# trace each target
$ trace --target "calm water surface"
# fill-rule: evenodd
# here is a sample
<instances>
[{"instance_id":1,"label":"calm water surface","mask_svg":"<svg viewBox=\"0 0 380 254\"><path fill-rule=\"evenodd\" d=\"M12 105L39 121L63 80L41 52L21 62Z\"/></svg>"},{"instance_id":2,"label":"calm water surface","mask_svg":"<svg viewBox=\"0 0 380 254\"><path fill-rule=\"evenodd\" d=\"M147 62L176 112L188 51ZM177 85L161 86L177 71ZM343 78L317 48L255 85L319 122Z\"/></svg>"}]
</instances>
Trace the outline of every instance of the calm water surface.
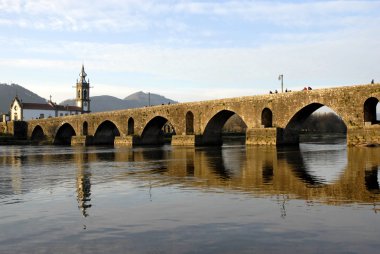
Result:
<instances>
[{"instance_id":1,"label":"calm water surface","mask_svg":"<svg viewBox=\"0 0 380 254\"><path fill-rule=\"evenodd\" d=\"M221 148L177 148L168 146L148 148L120 148L94 147L80 148L45 146L0 146L0 253L295 253L380 253L380 192L379 188L380 148L348 148L340 141L331 143L318 142L302 143L299 148L247 147L240 145L225 145Z\"/></svg>"}]
</instances>

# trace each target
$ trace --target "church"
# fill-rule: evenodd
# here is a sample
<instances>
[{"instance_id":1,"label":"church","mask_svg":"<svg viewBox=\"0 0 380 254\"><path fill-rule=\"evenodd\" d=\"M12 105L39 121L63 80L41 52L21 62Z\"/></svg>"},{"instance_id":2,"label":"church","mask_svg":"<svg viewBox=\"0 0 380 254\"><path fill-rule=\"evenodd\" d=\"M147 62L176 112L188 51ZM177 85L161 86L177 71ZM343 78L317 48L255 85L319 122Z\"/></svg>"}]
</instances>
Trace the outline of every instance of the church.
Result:
<instances>
[{"instance_id":1,"label":"church","mask_svg":"<svg viewBox=\"0 0 380 254\"><path fill-rule=\"evenodd\" d=\"M10 109L10 117L9 115L11 121L26 121L34 119L39 119L64 116L81 114L90 112L90 84L89 79L86 80L87 75L84 69L84 65L82 65L81 71L79 75L79 79L76 83L76 106L63 105L59 105L51 101L51 97L47 103L25 103L16 96L11 104Z\"/></svg>"}]
</instances>

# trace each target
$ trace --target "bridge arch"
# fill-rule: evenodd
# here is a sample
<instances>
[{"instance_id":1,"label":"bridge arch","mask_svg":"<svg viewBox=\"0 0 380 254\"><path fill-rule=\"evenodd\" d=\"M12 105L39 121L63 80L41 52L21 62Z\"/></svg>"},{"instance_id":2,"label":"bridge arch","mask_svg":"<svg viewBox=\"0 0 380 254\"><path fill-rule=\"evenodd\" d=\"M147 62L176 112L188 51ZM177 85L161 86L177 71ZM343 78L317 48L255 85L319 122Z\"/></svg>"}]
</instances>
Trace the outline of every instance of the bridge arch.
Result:
<instances>
[{"instance_id":1,"label":"bridge arch","mask_svg":"<svg viewBox=\"0 0 380 254\"><path fill-rule=\"evenodd\" d=\"M302 108L292 116L292 117L287 124L285 128L286 129L297 130L301 130L302 125L307 118L314 112L325 105L321 104L322 103L311 103Z\"/></svg>"},{"instance_id":2,"label":"bridge arch","mask_svg":"<svg viewBox=\"0 0 380 254\"><path fill-rule=\"evenodd\" d=\"M127 131L128 135L133 135L134 133L134 120L131 116L128 120L128 129Z\"/></svg>"},{"instance_id":3,"label":"bridge arch","mask_svg":"<svg viewBox=\"0 0 380 254\"><path fill-rule=\"evenodd\" d=\"M73 127L68 123L65 123L59 127L54 138L54 144L57 145L71 145L71 140L72 136L76 136L76 133Z\"/></svg>"},{"instance_id":4,"label":"bridge arch","mask_svg":"<svg viewBox=\"0 0 380 254\"><path fill-rule=\"evenodd\" d=\"M88 122L86 121L84 121L82 127L82 135L86 136L87 134L88 136Z\"/></svg>"},{"instance_id":5,"label":"bridge arch","mask_svg":"<svg viewBox=\"0 0 380 254\"><path fill-rule=\"evenodd\" d=\"M288 122L284 130L284 144L289 143L298 144L299 142L299 136L301 132L303 125L305 122L309 117L309 116L322 107L326 106L327 107L339 117L344 125L346 131L347 127L347 124L344 119L339 116L338 112L334 111L333 108L332 108L327 105L322 104L317 102L313 102L305 106L297 111L291 118Z\"/></svg>"},{"instance_id":6,"label":"bridge arch","mask_svg":"<svg viewBox=\"0 0 380 254\"><path fill-rule=\"evenodd\" d=\"M261 115L261 125L265 128L272 127L273 125L273 115L272 111L268 108L264 108Z\"/></svg>"},{"instance_id":7,"label":"bridge arch","mask_svg":"<svg viewBox=\"0 0 380 254\"><path fill-rule=\"evenodd\" d=\"M186 114L186 135L190 135L194 134L194 114L190 111L189 110Z\"/></svg>"},{"instance_id":8,"label":"bridge arch","mask_svg":"<svg viewBox=\"0 0 380 254\"><path fill-rule=\"evenodd\" d=\"M364 104L364 122L369 122L372 124L378 123L379 122L377 119L377 106L379 102L379 100L378 99L374 97L371 97L367 99Z\"/></svg>"},{"instance_id":9,"label":"bridge arch","mask_svg":"<svg viewBox=\"0 0 380 254\"><path fill-rule=\"evenodd\" d=\"M165 137L164 133L163 128L166 124L172 127L171 133L167 133L170 137L176 133L175 129L167 118L160 116L155 116L147 123L142 132L141 138L141 142L139 142L143 145L160 145L164 143L165 141Z\"/></svg>"},{"instance_id":10,"label":"bridge arch","mask_svg":"<svg viewBox=\"0 0 380 254\"><path fill-rule=\"evenodd\" d=\"M229 110L222 110L218 112L208 121L206 126L203 132L202 139L202 145L222 145L223 142L222 137L222 130L226 122L235 114L241 118L240 116L233 111ZM243 121L245 125L247 124Z\"/></svg>"},{"instance_id":11,"label":"bridge arch","mask_svg":"<svg viewBox=\"0 0 380 254\"><path fill-rule=\"evenodd\" d=\"M95 132L93 143L95 145L114 145L114 141L116 136L120 136L120 132L116 125L111 121L109 120L105 120L98 126Z\"/></svg>"},{"instance_id":12,"label":"bridge arch","mask_svg":"<svg viewBox=\"0 0 380 254\"><path fill-rule=\"evenodd\" d=\"M45 134L41 126L40 125L36 125L38 126L35 126L33 130L31 136L31 140L33 141L37 141L35 142L41 141L45 139Z\"/></svg>"}]
</instances>

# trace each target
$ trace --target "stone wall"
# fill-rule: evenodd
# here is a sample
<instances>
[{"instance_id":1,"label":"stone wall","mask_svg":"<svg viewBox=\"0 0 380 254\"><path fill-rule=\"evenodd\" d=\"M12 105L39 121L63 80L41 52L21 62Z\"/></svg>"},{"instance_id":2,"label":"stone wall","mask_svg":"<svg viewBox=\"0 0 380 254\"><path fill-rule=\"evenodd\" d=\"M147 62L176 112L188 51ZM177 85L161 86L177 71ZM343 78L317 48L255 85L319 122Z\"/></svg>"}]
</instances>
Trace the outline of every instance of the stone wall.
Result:
<instances>
[{"instance_id":1,"label":"stone wall","mask_svg":"<svg viewBox=\"0 0 380 254\"><path fill-rule=\"evenodd\" d=\"M174 146L194 146L201 145L201 137L196 135L173 135L171 144Z\"/></svg>"},{"instance_id":2,"label":"stone wall","mask_svg":"<svg viewBox=\"0 0 380 254\"><path fill-rule=\"evenodd\" d=\"M8 129L7 124L7 122L0 122L0 134L4 135L7 134Z\"/></svg>"},{"instance_id":3,"label":"stone wall","mask_svg":"<svg viewBox=\"0 0 380 254\"><path fill-rule=\"evenodd\" d=\"M352 146L365 146L380 145L380 125L371 125L373 126L359 127L354 127L348 128L347 133L347 145Z\"/></svg>"},{"instance_id":4,"label":"stone wall","mask_svg":"<svg viewBox=\"0 0 380 254\"><path fill-rule=\"evenodd\" d=\"M247 131L246 136L246 144L249 145L277 145L277 133L281 131L276 128L252 128Z\"/></svg>"},{"instance_id":5,"label":"stone wall","mask_svg":"<svg viewBox=\"0 0 380 254\"><path fill-rule=\"evenodd\" d=\"M21 121L8 121L6 122L1 122L0 125L0 133L2 134L6 134L11 135L17 138L27 138L27 122Z\"/></svg>"}]
</instances>

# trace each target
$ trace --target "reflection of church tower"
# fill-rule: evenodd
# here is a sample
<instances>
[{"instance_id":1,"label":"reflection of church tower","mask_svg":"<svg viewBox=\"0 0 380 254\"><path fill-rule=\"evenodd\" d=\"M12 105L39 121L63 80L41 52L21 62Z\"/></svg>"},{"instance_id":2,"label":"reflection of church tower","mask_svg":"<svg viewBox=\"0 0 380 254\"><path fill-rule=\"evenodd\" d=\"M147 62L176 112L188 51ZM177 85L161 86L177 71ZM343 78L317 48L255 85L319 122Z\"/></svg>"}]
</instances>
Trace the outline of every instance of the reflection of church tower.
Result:
<instances>
[{"instance_id":1,"label":"reflection of church tower","mask_svg":"<svg viewBox=\"0 0 380 254\"><path fill-rule=\"evenodd\" d=\"M91 174L89 171L88 166L86 166L86 165L88 161L88 157L87 159L88 154L81 154L77 159L77 179L76 183L77 191L77 196L78 206L81 210L84 217L86 217L89 215L87 209L91 207L90 200L91 202L91 182L90 180Z\"/></svg>"},{"instance_id":2,"label":"reflection of church tower","mask_svg":"<svg viewBox=\"0 0 380 254\"><path fill-rule=\"evenodd\" d=\"M90 175L88 174L84 174L82 175L78 175L77 180L77 193L78 205L79 207L82 211L83 216L86 217L88 216L87 208L91 208L91 204L88 203L91 201L91 188Z\"/></svg>"},{"instance_id":3,"label":"reflection of church tower","mask_svg":"<svg viewBox=\"0 0 380 254\"><path fill-rule=\"evenodd\" d=\"M89 113L90 111L90 86L89 79L85 80L87 75L84 70L84 65L82 65L81 73L79 74L80 78L81 79L77 80L76 87L76 105L82 109L82 113Z\"/></svg>"}]
</instances>

